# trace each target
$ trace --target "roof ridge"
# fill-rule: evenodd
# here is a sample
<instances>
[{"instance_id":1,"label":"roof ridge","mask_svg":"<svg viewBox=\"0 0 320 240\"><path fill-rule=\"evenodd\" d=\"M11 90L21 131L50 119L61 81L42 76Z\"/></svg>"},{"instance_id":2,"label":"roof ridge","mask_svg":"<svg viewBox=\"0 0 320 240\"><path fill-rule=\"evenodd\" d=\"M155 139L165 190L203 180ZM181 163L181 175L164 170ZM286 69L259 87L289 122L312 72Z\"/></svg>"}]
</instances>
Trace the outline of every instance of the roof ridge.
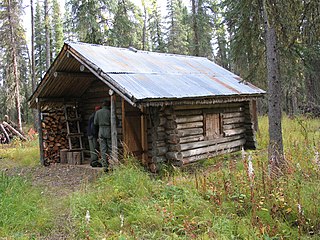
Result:
<instances>
[{"instance_id":1,"label":"roof ridge","mask_svg":"<svg viewBox=\"0 0 320 240\"><path fill-rule=\"evenodd\" d=\"M136 48L137 52L135 53L151 54L167 56L181 57L190 58L201 59L206 60L215 63L206 57L198 56L187 55L171 53L159 52L150 51L137 49ZM69 45L71 44L75 44L92 46L99 47L110 48L114 49L130 51L132 52L129 48L121 47L117 47L106 45L95 44L91 43L79 42L70 41L66 41L65 44Z\"/></svg>"}]
</instances>

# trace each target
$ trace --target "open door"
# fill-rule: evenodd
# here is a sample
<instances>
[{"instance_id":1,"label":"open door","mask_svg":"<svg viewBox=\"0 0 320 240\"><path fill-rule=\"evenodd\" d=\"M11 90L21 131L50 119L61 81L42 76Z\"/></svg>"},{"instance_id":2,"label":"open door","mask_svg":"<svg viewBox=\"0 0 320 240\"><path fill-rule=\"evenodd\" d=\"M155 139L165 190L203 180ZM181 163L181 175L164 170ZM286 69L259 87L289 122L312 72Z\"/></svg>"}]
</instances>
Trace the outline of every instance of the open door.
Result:
<instances>
[{"instance_id":1,"label":"open door","mask_svg":"<svg viewBox=\"0 0 320 240\"><path fill-rule=\"evenodd\" d=\"M122 107L123 131L125 153L130 154L143 161L144 164L146 156L147 151L146 146L146 130L145 117L139 109L132 106L123 100Z\"/></svg>"}]
</instances>

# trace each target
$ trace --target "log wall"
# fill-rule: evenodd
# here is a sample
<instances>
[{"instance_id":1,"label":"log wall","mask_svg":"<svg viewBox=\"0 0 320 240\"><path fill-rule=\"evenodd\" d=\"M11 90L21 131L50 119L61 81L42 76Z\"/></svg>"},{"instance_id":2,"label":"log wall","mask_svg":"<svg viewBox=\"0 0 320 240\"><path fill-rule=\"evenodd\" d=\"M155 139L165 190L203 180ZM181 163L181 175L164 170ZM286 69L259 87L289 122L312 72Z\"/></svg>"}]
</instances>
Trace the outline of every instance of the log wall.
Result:
<instances>
[{"instance_id":1,"label":"log wall","mask_svg":"<svg viewBox=\"0 0 320 240\"><path fill-rule=\"evenodd\" d=\"M253 149L256 143L254 135L251 107L250 102L239 102L235 103L208 105L176 106L172 107L156 108L151 115L153 125L150 123L148 129L149 149L152 153L149 159L152 164L157 164L168 161L173 164L179 166L217 155L240 150L242 146ZM214 136L208 136L208 126L213 126L205 122L211 120L210 114L214 115L215 119L220 119L219 126L220 124L219 134Z\"/></svg>"}]
</instances>

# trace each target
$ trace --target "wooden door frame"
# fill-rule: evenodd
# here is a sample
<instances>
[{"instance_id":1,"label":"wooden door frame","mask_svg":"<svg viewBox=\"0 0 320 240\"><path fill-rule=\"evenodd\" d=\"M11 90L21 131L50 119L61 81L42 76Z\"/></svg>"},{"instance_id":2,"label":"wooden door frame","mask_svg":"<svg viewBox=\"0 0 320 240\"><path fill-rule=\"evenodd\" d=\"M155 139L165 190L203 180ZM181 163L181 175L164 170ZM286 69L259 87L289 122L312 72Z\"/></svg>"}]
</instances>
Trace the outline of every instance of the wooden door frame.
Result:
<instances>
[{"instance_id":1,"label":"wooden door frame","mask_svg":"<svg viewBox=\"0 0 320 240\"><path fill-rule=\"evenodd\" d=\"M142 159L142 163L145 164L147 163L148 155L147 133L147 122L146 118L145 109L144 107L141 107L141 109L137 108L134 108L141 113L140 120L140 129L141 144L140 142L142 153L141 151ZM125 106L126 102L124 98L122 98L122 129L123 133L124 151L124 155L125 157L128 153L127 150L125 146L127 145L128 141L126 131L126 110ZM127 102L127 104L131 104L129 103ZM131 150L129 149L128 149L129 151Z\"/></svg>"}]
</instances>

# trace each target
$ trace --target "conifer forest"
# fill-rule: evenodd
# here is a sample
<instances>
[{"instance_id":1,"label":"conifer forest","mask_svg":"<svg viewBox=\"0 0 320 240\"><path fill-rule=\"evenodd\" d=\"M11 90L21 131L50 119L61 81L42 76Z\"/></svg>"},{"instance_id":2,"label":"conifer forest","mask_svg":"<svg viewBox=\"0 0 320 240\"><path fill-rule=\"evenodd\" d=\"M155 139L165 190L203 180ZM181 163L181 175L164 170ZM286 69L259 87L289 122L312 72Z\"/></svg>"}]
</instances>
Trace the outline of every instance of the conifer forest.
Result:
<instances>
[{"instance_id":1,"label":"conifer forest","mask_svg":"<svg viewBox=\"0 0 320 240\"><path fill-rule=\"evenodd\" d=\"M320 233L320 157L320 0L73 0L0 0L0 239L319 239ZM241 77L237 84L250 82L267 93L253 104L259 115L259 122L250 136L259 143L254 152L239 146L237 152L211 156L186 166L177 166L167 161L152 174L136 159L124 150L121 162L108 172L99 171L96 167L56 164L45 167L40 164L43 145L41 125L42 112L30 108L29 101L45 74L61 51L65 42L80 42L155 52L204 57ZM178 133L176 122L172 121L173 129L162 127L160 116L158 128L151 126L155 131L172 132L175 137ZM117 148L117 119L114 113L111 122L114 132L113 150ZM143 134L148 127L142 113L136 116L141 123L139 133ZM168 151L166 144L169 140L163 137L163 145L151 144L154 149ZM220 132L223 120L217 113L216 122ZM204 155L209 140L203 138L203 151ZM185 142L192 151L198 140L194 143ZM202 133L205 125L202 118L199 127ZM195 120L182 124L193 127ZM233 112L234 120L243 115ZM145 145L148 151L148 139L143 137ZM182 146L171 145L179 152ZM115 103L109 104L116 114ZM140 152L151 158L144 149ZM196 107L193 112L204 112ZM111 88L107 96L114 94ZM125 116L124 110L120 110L121 116ZM238 128L238 122L231 123Z\"/></svg>"},{"instance_id":2,"label":"conifer forest","mask_svg":"<svg viewBox=\"0 0 320 240\"><path fill-rule=\"evenodd\" d=\"M320 95L320 58L320 3L314 0L280 1L276 3L266 0L192 0L188 1L176 0L143 0L139 1L121 0L97 0L83 1L67 0L64 7L56 0L33 0L26 2L19 0L2 0L0 8L0 29L1 33L0 54L0 117L7 115L19 125L32 122L33 115L28 106L28 99L46 71L59 52L64 41L76 41L120 47L132 46L140 50L163 52L207 57L213 61L239 75L244 79L263 89L268 91L267 44L267 33L264 21L274 31L277 54L277 66L279 77L278 87L281 94L281 109L290 116L310 111L319 115ZM26 29L22 19L27 15L33 15L29 24L32 32L31 40L26 40ZM268 112L267 101L265 100L259 103L259 111L263 114Z\"/></svg>"}]
</instances>

